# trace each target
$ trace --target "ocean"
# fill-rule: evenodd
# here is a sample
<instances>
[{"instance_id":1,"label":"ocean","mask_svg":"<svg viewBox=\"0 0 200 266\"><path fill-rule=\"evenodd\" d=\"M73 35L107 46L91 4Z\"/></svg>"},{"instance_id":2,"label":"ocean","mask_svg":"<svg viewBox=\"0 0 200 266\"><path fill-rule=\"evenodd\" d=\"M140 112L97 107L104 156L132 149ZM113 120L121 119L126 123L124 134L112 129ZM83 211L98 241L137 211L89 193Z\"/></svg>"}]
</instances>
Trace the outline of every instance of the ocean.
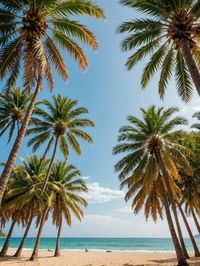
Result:
<instances>
[{"instance_id":1,"label":"ocean","mask_svg":"<svg viewBox=\"0 0 200 266\"><path fill-rule=\"evenodd\" d=\"M65 250L69 250L78 251L87 249L92 251L108 251L106 250L115 251L147 251L151 252L155 251L160 252L174 251L173 245L171 239L167 238L61 238L61 249ZM55 249L56 238L41 238L40 249ZM27 249L32 249L34 245L35 238L27 238L24 248ZM18 248L21 238L12 238L10 242L10 248ZM189 239L185 239L185 242L189 251L192 251L192 247L191 243ZM4 242L5 238L0 238L0 246L2 246ZM200 239L196 239L197 243L200 249Z\"/></svg>"}]
</instances>

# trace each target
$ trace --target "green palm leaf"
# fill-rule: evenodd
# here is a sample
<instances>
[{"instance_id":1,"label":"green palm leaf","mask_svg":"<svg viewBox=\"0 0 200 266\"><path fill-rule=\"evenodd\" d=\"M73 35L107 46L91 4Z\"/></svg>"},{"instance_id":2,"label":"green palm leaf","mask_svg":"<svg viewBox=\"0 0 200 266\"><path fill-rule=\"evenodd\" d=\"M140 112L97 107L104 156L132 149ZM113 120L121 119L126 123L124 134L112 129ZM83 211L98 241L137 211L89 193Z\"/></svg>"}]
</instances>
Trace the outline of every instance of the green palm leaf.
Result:
<instances>
[{"instance_id":1,"label":"green palm leaf","mask_svg":"<svg viewBox=\"0 0 200 266\"><path fill-rule=\"evenodd\" d=\"M184 61L183 56L180 50L178 50L176 60L175 72L176 78L177 87L178 93L182 100L187 102L191 99L193 90L192 87L191 78L190 76L187 68Z\"/></svg>"}]
</instances>

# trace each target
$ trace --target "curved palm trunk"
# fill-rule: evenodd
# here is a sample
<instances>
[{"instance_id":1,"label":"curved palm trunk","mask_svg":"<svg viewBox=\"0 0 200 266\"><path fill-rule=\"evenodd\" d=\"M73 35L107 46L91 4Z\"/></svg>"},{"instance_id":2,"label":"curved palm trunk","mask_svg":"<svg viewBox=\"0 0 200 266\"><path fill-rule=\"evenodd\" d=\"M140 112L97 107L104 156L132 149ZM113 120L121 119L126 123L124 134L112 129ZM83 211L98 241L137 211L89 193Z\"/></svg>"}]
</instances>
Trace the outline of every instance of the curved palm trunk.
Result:
<instances>
[{"instance_id":1,"label":"curved palm trunk","mask_svg":"<svg viewBox=\"0 0 200 266\"><path fill-rule=\"evenodd\" d=\"M41 162L43 162L44 161L49 150L51 145L51 143L53 139L53 136L48 143L47 147L46 148L42 157Z\"/></svg>"},{"instance_id":2,"label":"curved palm trunk","mask_svg":"<svg viewBox=\"0 0 200 266\"><path fill-rule=\"evenodd\" d=\"M191 52L191 49L187 40L181 40L180 45L181 50L187 66L191 76L194 84L199 95L200 95L200 74L194 59Z\"/></svg>"},{"instance_id":3,"label":"curved palm trunk","mask_svg":"<svg viewBox=\"0 0 200 266\"><path fill-rule=\"evenodd\" d=\"M165 168L160 152L161 151L157 151L157 159L159 163L162 173L164 177L165 183L167 187L168 192L170 201L172 205L172 208L176 224L178 232L178 234L182 250L185 257L186 258L190 258L185 245L182 233L181 228L178 217L177 212L177 210L173 195L170 184L168 177L168 173Z\"/></svg>"},{"instance_id":4,"label":"curved palm trunk","mask_svg":"<svg viewBox=\"0 0 200 266\"><path fill-rule=\"evenodd\" d=\"M42 85L42 76L39 76L38 79L37 85L34 93L29 106L26 113L19 132L17 136L15 141L8 158L1 176L0 179L0 206L1 206L3 195L5 191L6 187L8 181L12 170L15 164L16 159L21 146L31 117L32 113L34 109L36 99Z\"/></svg>"},{"instance_id":5,"label":"curved palm trunk","mask_svg":"<svg viewBox=\"0 0 200 266\"><path fill-rule=\"evenodd\" d=\"M187 220L184 212L180 204L179 203L178 207L182 216L184 222L188 232L188 234L192 243L195 255L195 257L200 257L200 253L197 245L191 230L189 224Z\"/></svg>"},{"instance_id":6,"label":"curved palm trunk","mask_svg":"<svg viewBox=\"0 0 200 266\"><path fill-rule=\"evenodd\" d=\"M194 209L191 209L192 215L196 226L199 233L200 235L200 226L197 219Z\"/></svg>"},{"instance_id":7,"label":"curved palm trunk","mask_svg":"<svg viewBox=\"0 0 200 266\"><path fill-rule=\"evenodd\" d=\"M30 218L27 226L22 239L20 244L15 254L14 253L14 257L20 257L22 252L23 247L29 232L31 224L32 224L33 218L34 217L32 213L32 216Z\"/></svg>"},{"instance_id":8,"label":"curved palm trunk","mask_svg":"<svg viewBox=\"0 0 200 266\"><path fill-rule=\"evenodd\" d=\"M171 207L173 208L173 212L175 219L176 225L178 232L180 242L181 246L182 249L184 254L185 258L190 259L190 257L186 248L186 247L183 237L181 228L180 223L178 218L176 206L173 206L175 207Z\"/></svg>"},{"instance_id":9,"label":"curved palm trunk","mask_svg":"<svg viewBox=\"0 0 200 266\"><path fill-rule=\"evenodd\" d=\"M175 201L173 195L171 187L168 176L168 172L166 170L161 156L160 151L157 151L157 157L159 157L159 159L157 158L159 161L160 166L162 173L164 177L165 183L167 187L168 192L170 201L172 205L172 208L176 224L177 229L180 242L183 253L185 257L185 258L189 259L190 258L186 248L185 243L183 237L181 228L177 213L177 209Z\"/></svg>"},{"instance_id":10,"label":"curved palm trunk","mask_svg":"<svg viewBox=\"0 0 200 266\"><path fill-rule=\"evenodd\" d=\"M32 261L38 258L38 252L40 241L41 236L43 227L45 222L45 219L47 215L49 208L46 208L43 213L40 223L37 236L34 248L31 256L30 261Z\"/></svg>"},{"instance_id":11,"label":"curved palm trunk","mask_svg":"<svg viewBox=\"0 0 200 266\"><path fill-rule=\"evenodd\" d=\"M0 253L0 257L3 257L7 255L8 250L10 242L11 237L14 229L14 227L16 223L16 219L14 219L11 224L6 240L2 248Z\"/></svg>"},{"instance_id":12,"label":"curved palm trunk","mask_svg":"<svg viewBox=\"0 0 200 266\"><path fill-rule=\"evenodd\" d=\"M49 165L45 179L42 190L42 194L43 194L46 188L47 184L51 171L52 167L55 157L58 145L58 141L59 139L57 135L56 140L56 142L55 143L53 152L51 160L49 164Z\"/></svg>"},{"instance_id":13,"label":"curved palm trunk","mask_svg":"<svg viewBox=\"0 0 200 266\"><path fill-rule=\"evenodd\" d=\"M163 186L162 182L160 179L159 185L163 202L165 209L167 219L170 232L174 246L175 249L178 262L178 266L188 266L188 264L183 253L177 236L173 222L168 201L168 198Z\"/></svg>"},{"instance_id":14,"label":"curved palm trunk","mask_svg":"<svg viewBox=\"0 0 200 266\"><path fill-rule=\"evenodd\" d=\"M178 232L179 239L180 241L181 247L186 258L189 259L190 257L187 251L183 237L181 228L177 213L177 208L173 197L172 190L169 194L169 190L171 190L171 187L169 183L168 186L169 184L169 188L168 192L170 197L170 201L172 205L172 208L176 224ZM170 195L171 193L171 197ZM168 182L168 179L167 180Z\"/></svg>"},{"instance_id":15,"label":"curved palm trunk","mask_svg":"<svg viewBox=\"0 0 200 266\"><path fill-rule=\"evenodd\" d=\"M188 265L187 260L186 262L186 257L190 257L189 256L186 249L185 244L183 239L181 230L177 214L176 210L176 206L174 201L172 192L168 177L168 173L165 168L160 152L157 148L156 151L156 155L157 161L163 176L166 184L169 196L173 211L177 226L179 237L180 242L181 240L181 247L178 240L177 244L176 242L176 246L178 243L177 249L179 253L178 256L182 257L181 258L181 263L183 263L179 265ZM180 251L179 249L178 245L179 247L180 245ZM179 260L179 257L178 258Z\"/></svg>"},{"instance_id":16,"label":"curved palm trunk","mask_svg":"<svg viewBox=\"0 0 200 266\"><path fill-rule=\"evenodd\" d=\"M56 243L56 247L54 256L57 257L61 255L60 252L60 240L62 225L62 215L61 213L60 223L58 229L57 238Z\"/></svg>"}]
</instances>

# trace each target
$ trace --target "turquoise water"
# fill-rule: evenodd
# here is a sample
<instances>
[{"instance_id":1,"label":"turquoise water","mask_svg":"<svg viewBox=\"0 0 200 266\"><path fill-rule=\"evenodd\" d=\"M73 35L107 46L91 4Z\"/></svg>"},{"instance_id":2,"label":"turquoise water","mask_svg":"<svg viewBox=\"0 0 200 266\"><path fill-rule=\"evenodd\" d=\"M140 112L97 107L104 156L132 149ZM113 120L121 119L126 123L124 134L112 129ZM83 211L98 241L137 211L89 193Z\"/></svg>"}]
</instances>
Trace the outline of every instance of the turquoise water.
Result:
<instances>
[{"instance_id":1,"label":"turquoise water","mask_svg":"<svg viewBox=\"0 0 200 266\"><path fill-rule=\"evenodd\" d=\"M100 250L105 251L103 250L124 251L173 251L173 245L171 239L165 238L61 238L61 249L70 250L82 250L86 249L91 250ZM55 249L56 238L41 238L40 249ZM10 248L14 248L18 247L21 239L19 238L12 238L10 244ZM25 244L25 248L29 249L33 248L34 244L35 238L28 238ZM185 241L189 251L192 251L192 247L189 239L185 239ZM5 238L0 238L0 246L2 246L4 242ZM200 239L196 239L199 247L200 247Z\"/></svg>"}]
</instances>

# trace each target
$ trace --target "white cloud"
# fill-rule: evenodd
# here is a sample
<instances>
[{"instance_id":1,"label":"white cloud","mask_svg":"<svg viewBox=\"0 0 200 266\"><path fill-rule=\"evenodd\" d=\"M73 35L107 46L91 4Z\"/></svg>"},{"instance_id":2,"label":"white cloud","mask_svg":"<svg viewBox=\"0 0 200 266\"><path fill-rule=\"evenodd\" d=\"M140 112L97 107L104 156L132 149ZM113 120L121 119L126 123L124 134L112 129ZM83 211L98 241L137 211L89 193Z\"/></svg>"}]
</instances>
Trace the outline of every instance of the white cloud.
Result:
<instances>
[{"instance_id":1,"label":"white cloud","mask_svg":"<svg viewBox=\"0 0 200 266\"><path fill-rule=\"evenodd\" d=\"M85 233L91 231L91 227L96 229L92 234L94 233L94 236L115 236L122 237L120 236L129 237L169 237L170 235L168 226L166 218L163 220L158 220L156 224L150 218L147 222L143 215L132 215L128 218L122 217L118 217L114 215L87 214L89 215L85 215L84 219L81 224L79 222L78 226ZM195 235L197 231L195 228L194 223L190 217L188 220ZM182 219L180 219L182 229L185 237L189 237L188 236L186 229L183 223ZM79 229L73 228L74 231Z\"/></svg>"},{"instance_id":2,"label":"white cloud","mask_svg":"<svg viewBox=\"0 0 200 266\"><path fill-rule=\"evenodd\" d=\"M96 225L100 225L105 226L103 225L110 226L117 225L121 224L132 225L132 222L129 220L122 219L117 217L114 217L106 215L101 215L95 214L93 215L86 215L84 218L84 223Z\"/></svg>"},{"instance_id":3,"label":"white cloud","mask_svg":"<svg viewBox=\"0 0 200 266\"><path fill-rule=\"evenodd\" d=\"M96 182L92 182L94 183L90 183L86 186L88 186L88 192L83 194L84 197L91 203L102 203L107 202L121 198L125 197L124 196L124 192L119 190L116 190L108 188L102 186L98 183Z\"/></svg>"},{"instance_id":4,"label":"white cloud","mask_svg":"<svg viewBox=\"0 0 200 266\"><path fill-rule=\"evenodd\" d=\"M87 214L84 218L81 223L73 218L73 223L71 229L67 225L65 220L63 226L63 237L170 237L169 229L166 218L162 221L160 220L155 224L151 219L147 222L142 214L136 216L130 213L130 217L118 217L116 212L114 215L111 211L109 215L97 214ZM52 216L50 215L48 220L45 224L43 232L43 237L56 237L57 233L56 226L52 226ZM195 236L197 234L197 230L194 223L193 219L190 217L188 221ZM31 226L29 237L35 237L37 233L37 228ZM21 227L16 226L15 231L13 236L18 237L22 234ZM181 227L182 227L184 236L188 237L185 227L181 218L180 217ZM4 231L6 234L8 231L10 226L10 222L8 222Z\"/></svg>"},{"instance_id":5,"label":"white cloud","mask_svg":"<svg viewBox=\"0 0 200 266\"><path fill-rule=\"evenodd\" d=\"M183 115L187 115L191 116L192 115L196 112L199 112L200 110L200 98L198 97L194 98L193 99L189 104L185 104L183 107L183 108L180 109L180 113Z\"/></svg>"},{"instance_id":6,"label":"white cloud","mask_svg":"<svg viewBox=\"0 0 200 266\"><path fill-rule=\"evenodd\" d=\"M116 210L117 212L124 213L129 213L133 214L133 209L132 211L131 206L125 206L127 207L120 208Z\"/></svg>"},{"instance_id":7,"label":"white cloud","mask_svg":"<svg viewBox=\"0 0 200 266\"><path fill-rule=\"evenodd\" d=\"M90 179L90 176L83 176L82 179L85 180L85 181Z\"/></svg>"},{"instance_id":8,"label":"white cloud","mask_svg":"<svg viewBox=\"0 0 200 266\"><path fill-rule=\"evenodd\" d=\"M159 220L156 224L150 219L148 223L143 215L137 215L139 216L132 215L128 218L123 217L119 217L115 215L91 214L87 214L81 223L76 223L72 228L70 234L75 235L77 231L81 232L81 235L86 236L90 235L96 237L113 237L111 236L120 237L166 237L170 236L168 225L166 219L163 221ZM184 236L187 236L186 230L182 225Z\"/></svg>"}]
</instances>

